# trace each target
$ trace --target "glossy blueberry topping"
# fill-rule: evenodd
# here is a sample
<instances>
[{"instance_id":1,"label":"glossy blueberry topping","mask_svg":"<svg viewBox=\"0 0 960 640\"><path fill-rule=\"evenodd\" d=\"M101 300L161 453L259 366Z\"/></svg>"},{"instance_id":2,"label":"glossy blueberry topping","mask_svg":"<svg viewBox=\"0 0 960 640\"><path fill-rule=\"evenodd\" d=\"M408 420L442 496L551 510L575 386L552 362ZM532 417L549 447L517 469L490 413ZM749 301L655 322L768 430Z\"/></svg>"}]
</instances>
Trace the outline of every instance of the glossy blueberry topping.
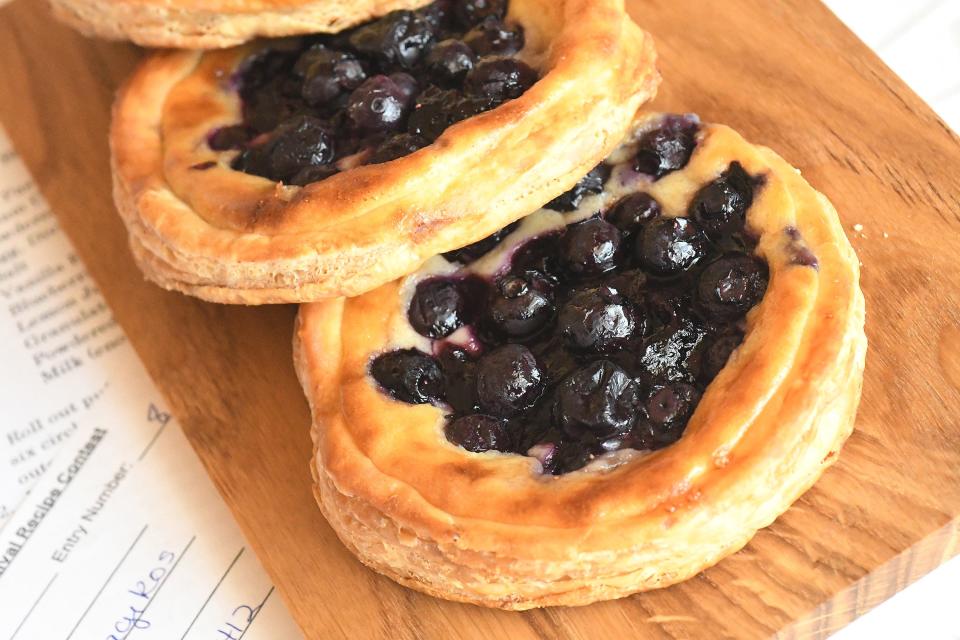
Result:
<instances>
[{"instance_id":1,"label":"glossy blueberry topping","mask_svg":"<svg viewBox=\"0 0 960 640\"><path fill-rule=\"evenodd\" d=\"M310 106L319 106L331 102L343 94L358 88L366 78L366 72L358 59L349 53L331 50L322 45L316 45L302 55L295 66L295 73L298 68L303 68L303 83L301 87L301 93L304 100Z\"/></svg>"},{"instance_id":2,"label":"glossy blueberry topping","mask_svg":"<svg viewBox=\"0 0 960 640\"><path fill-rule=\"evenodd\" d=\"M316 169L321 165L339 166L343 170L362 164L378 164L395 160L433 143L448 127L518 97L539 78L536 71L512 57L524 47L523 27L505 20L506 0L438 0L416 11L398 10L342 33L275 40L243 61L231 81L241 97L243 122L209 132L208 143L212 151L235 152L232 168L289 184L304 185L327 178L337 171ZM307 117L322 124L326 139L322 162L318 162L316 133L320 125L307 131L299 146L287 139L275 144L276 139L287 134ZM304 162L297 167L290 165L299 158Z\"/></svg>"},{"instance_id":3,"label":"glossy blueberry topping","mask_svg":"<svg viewBox=\"0 0 960 640\"><path fill-rule=\"evenodd\" d=\"M356 52L370 58L379 64L381 68L399 66L405 69L412 69L427 52L430 44L435 40L435 27L423 16L411 11L400 10L392 12L380 19L355 29L349 37L349 43Z\"/></svg>"},{"instance_id":4,"label":"glossy blueberry topping","mask_svg":"<svg viewBox=\"0 0 960 640\"><path fill-rule=\"evenodd\" d=\"M615 226L600 218L591 218L585 221L569 226L564 237L564 260L567 272L577 275L595 275L615 269L621 242L621 233Z\"/></svg>"},{"instance_id":5,"label":"glossy blueberry topping","mask_svg":"<svg viewBox=\"0 0 960 640\"><path fill-rule=\"evenodd\" d=\"M579 207L584 197L601 192L610 174L610 168L604 162L593 169L571 189L548 203L544 208L562 212L573 211Z\"/></svg>"},{"instance_id":6,"label":"glossy blueberry topping","mask_svg":"<svg viewBox=\"0 0 960 640\"><path fill-rule=\"evenodd\" d=\"M708 265L700 274L697 286L697 303L705 315L712 320L725 320L743 315L764 296L768 279L768 270L766 264L756 257L743 254L733 254L722 257Z\"/></svg>"},{"instance_id":7,"label":"glossy blueberry topping","mask_svg":"<svg viewBox=\"0 0 960 640\"><path fill-rule=\"evenodd\" d=\"M458 272L419 281L409 309L411 326L432 340L439 381L418 396L446 411L445 434L451 442L473 452L501 451L535 458L544 473L561 474L580 469L599 456L622 449L652 450L668 446L681 437L705 390L744 339L745 315L761 300L767 287L768 267L755 253L756 241L746 228L749 209L761 182L735 162L717 178L700 186L687 205L688 216L670 217L648 193L601 197L594 216L569 199L561 208L566 225L514 243L529 225L521 226L507 248L474 267L470 265L502 243L518 226L512 225L471 246L444 254ZM605 187L621 194L624 183L610 183L610 167L603 166L601 175L580 182L592 194ZM736 195L711 209L706 195L719 183ZM787 229L782 240L793 253L808 252L798 231ZM669 116L657 131L677 129L696 120ZM615 167L617 179L633 180L634 167ZM732 215L706 215L733 202ZM558 215L539 212L537 221L557 221Z\"/></svg>"},{"instance_id":8,"label":"glossy blueberry topping","mask_svg":"<svg viewBox=\"0 0 960 640\"><path fill-rule=\"evenodd\" d=\"M687 269L703 257L706 247L705 239L696 224L687 218L679 217L675 218L660 218L645 226L637 238L635 249L636 256L642 265L652 273L660 275L671 275Z\"/></svg>"},{"instance_id":9,"label":"glossy blueberry topping","mask_svg":"<svg viewBox=\"0 0 960 640\"><path fill-rule=\"evenodd\" d=\"M661 215L661 208L658 202L650 195L642 192L636 192L620 199L606 214L606 219L625 234L632 234L642 229L647 223Z\"/></svg>"},{"instance_id":10,"label":"glossy blueberry topping","mask_svg":"<svg viewBox=\"0 0 960 640\"><path fill-rule=\"evenodd\" d=\"M717 179L701 188L694 197L690 207L689 214L709 236L716 237L728 232L734 231L744 225L746 211L752 203L753 195L753 182L739 163L734 162L726 172Z\"/></svg>"},{"instance_id":11,"label":"glossy blueberry topping","mask_svg":"<svg viewBox=\"0 0 960 640\"><path fill-rule=\"evenodd\" d=\"M484 110L484 102L465 96L458 89L451 89L443 90L432 86L418 96L416 106L407 123L407 132L427 140L433 141L452 125L479 113Z\"/></svg>"},{"instance_id":12,"label":"glossy blueberry topping","mask_svg":"<svg viewBox=\"0 0 960 640\"><path fill-rule=\"evenodd\" d=\"M415 330L423 336L435 339L445 337L465 324L467 309L460 283L455 280L436 278L422 281L418 284L412 297L408 311L408 319Z\"/></svg>"},{"instance_id":13,"label":"glossy blueberry topping","mask_svg":"<svg viewBox=\"0 0 960 640\"><path fill-rule=\"evenodd\" d=\"M431 77L440 86L455 86L461 84L469 71L473 69L477 57L473 50L465 42L453 39L448 39L437 44L428 55L426 59L427 69Z\"/></svg>"},{"instance_id":14,"label":"glossy blueberry topping","mask_svg":"<svg viewBox=\"0 0 960 640\"><path fill-rule=\"evenodd\" d=\"M582 351L605 352L623 345L637 330L638 320L636 311L631 303L618 293L616 289L608 286L600 286L577 291L561 308L558 315L558 331L566 344L571 350Z\"/></svg>"},{"instance_id":15,"label":"glossy blueberry topping","mask_svg":"<svg viewBox=\"0 0 960 640\"><path fill-rule=\"evenodd\" d=\"M530 406L538 397L542 389L543 374L534 354L525 346L518 344L507 344L483 356L478 362L476 383L478 403L481 409L495 416L509 417Z\"/></svg>"},{"instance_id":16,"label":"glossy blueberry topping","mask_svg":"<svg viewBox=\"0 0 960 640\"><path fill-rule=\"evenodd\" d=\"M667 174L682 168L688 163L696 143L696 136L699 126L698 121L694 118L682 116L673 116L665 119L661 125L643 135L639 140L637 153L634 159L634 169L658 179Z\"/></svg>"},{"instance_id":17,"label":"glossy blueberry topping","mask_svg":"<svg viewBox=\"0 0 960 640\"><path fill-rule=\"evenodd\" d=\"M471 414L457 418L446 424L445 429L445 435L449 441L469 451L476 452L482 452L490 450L509 450L509 433L505 423L501 420L491 416L480 414Z\"/></svg>"},{"instance_id":18,"label":"glossy blueberry topping","mask_svg":"<svg viewBox=\"0 0 960 640\"><path fill-rule=\"evenodd\" d=\"M649 431L643 435L652 440L654 445L665 445L676 441L682 433L684 427L691 416L700 398L701 394L699 390L691 384L682 381L669 383L662 386L654 386L651 390L644 406L649 424Z\"/></svg>"},{"instance_id":19,"label":"glossy blueberry topping","mask_svg":"<svg viewBox=\"0 0 960 640\"><path fill-rule=\"evenodd\" d=\"M389 138L375 150L367 160L367 164L379 164L391 161L410 154L422 148L427 145L427 141L415 135L406 133L400 133Z\"/></svg>"},{"instance_id":20,"label":"glossy blueberry topping","mask_svg":"<svg viewBox=\"0 0 960 640\"><path fill-rule=\"evenodd\" d=\"M380 75L369 78L351 94L346 111L348 117L354 127L361 131L370 132L393 130L401 128L409 106L410 99L404 87L387 76Z\"/></svg>"},{"instance_id":21,"label":"glossy blueberry topping","mask_svg":"<svg viewBox=\"0 0 960 640\"><path fill-rule=\"evenodd\" d=\"M507 0L458 0L455 4L455 15L462 26L472 26L488 17L502 18L506 15L507 7Z\"/></svg>"},{"instance_id":22,"label":"glossy blueberry topping","mask_svg":"<svg viewBox=\"0 0 960 640\"><path fill-rule=\"evenodd\" d=\"M552 318L555 312L553 285L544 275L533 270L520 273L510 273L498 279L492 289L489 304L489 316L491 325L507 336L516 337L529 336L544 327Z\"/></svg>"},{"instance_id":23,"label":"glossy blueberry topping","mask_svg":"<svg viewBox=\"0 0 960 640\"><path fill-rule=\"evenodd\" d=\"M488 58L480 61L467 75L465 79L464 87L467 94L475 97L487 99L498 104L507 100L517 98L538 80L537 72L531 67L522 61L511 58Z\"/></svg>"},{"instance_id":24,"label":"glossy blueberry topping","mask_svg":"<svg viewBox=\"0 0 960 640\"><path fill-rule=\"evenodd\" d=\"M523 31L519 28L506 25L503 21L495 16L489 16L465 35L464 41L478 56L501 55L511 55L520 51L524 45Z\"/></svg>"},{"instance_id":25,"label":"glossy blueberry topping","mask_svg":"<svg viewBox=\"0 0 960 640\"><path fill-rule=\"evenodd\" d=\"M629 431L636 419L639 391L637 385L626 371L609 360L597 360L576 371L560 383L557 394L556 417L566 432L574 436L585 434L604 437Z\"/></svg>"},{"instance_id":26,"label":"glossy blueberry topping","mask_svg":"<svg viewBox=\"0 0 960 640\"><path fill-rule=\"evenodd\" d=\"M432 357L414 349L388 351L378 356L372 361L370 369L371 375L384 390L398 400L413 404L423 404L432 402L441 397L443 389L443 374L436 360Z\"/></svg>"},{"instance_id":27,"label":"glossy blueberry topping","mask_svg":"<svg viewBox=\"0 0 960 640\"><path fill-rule=\"evenodd\" d=\"M334 155L334 139L326 123L312 116L300 116L289 121L277 129L273 138L266 146L265 150L270 174L275 180L289 181L293 177L304 167L325 165L331 161Z\"/></svg>"}]
</instances>

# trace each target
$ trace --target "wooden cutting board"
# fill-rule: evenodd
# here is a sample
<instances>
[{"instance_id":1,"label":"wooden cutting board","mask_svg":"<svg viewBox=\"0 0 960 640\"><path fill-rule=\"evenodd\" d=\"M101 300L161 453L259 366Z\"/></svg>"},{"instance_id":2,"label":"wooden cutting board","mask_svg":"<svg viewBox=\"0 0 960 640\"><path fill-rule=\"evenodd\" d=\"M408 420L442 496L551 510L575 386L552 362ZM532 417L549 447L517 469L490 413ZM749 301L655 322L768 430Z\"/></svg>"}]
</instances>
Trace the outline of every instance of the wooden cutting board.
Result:
<instances>
[{"instance_id":1,"label":"wooden cutting board","mask_svg":"<svg viewBox=\"0 0 960 640\"><path fill-rule=\"evenodd\" d=\"M856 430L836 465L791 509L740 552L685 584L619 601L579 608L507 613L440 601L404 589L364 568L343 549L316 509L310 492L308 414L289 359L294 307L241 308L212 305L163 291L142 281L126 248L126 235L111 203L106 134L113 91L142 54L132 46L89 41L52 22L42 2L20 0L0 9L0 117L156 382L165 393L193 445L308 638L609 638L824 637L958 552L960 472L960 141L933 113L824 7L814 0L704 2L697 0L639 0L629 3L636 20L657 37L665 83L655 108L698 112L705 120L729 123L752 140L776 148L834 201L863 263L870 345L864 393Z\"/></svg>"}]
</instances>

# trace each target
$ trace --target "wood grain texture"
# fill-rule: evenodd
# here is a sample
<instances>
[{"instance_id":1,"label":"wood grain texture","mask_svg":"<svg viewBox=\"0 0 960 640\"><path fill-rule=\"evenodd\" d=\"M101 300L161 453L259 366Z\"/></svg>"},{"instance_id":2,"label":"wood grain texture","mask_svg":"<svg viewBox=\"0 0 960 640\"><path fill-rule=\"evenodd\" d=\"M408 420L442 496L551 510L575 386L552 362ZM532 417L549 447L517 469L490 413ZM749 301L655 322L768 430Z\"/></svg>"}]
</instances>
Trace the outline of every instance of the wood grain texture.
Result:
<instances>
[{"instance_id":1,"label":"wood grain texture","mask_svg":"<svg viewBox=\"0 0 960 640\"><path fill-rule=\"evenodd\" d=\"M51 22L42 2L21 0L0 9L0 117L149 370L183 424L186 433L309 638L610 638L823 637L958 552L960 505L960 173L960 140L826 9L813 0L700 2L696 0L635 0L632 13L657 38L665 82L655 109L697 111L705 120L729 123L752 141L773 146L834 201L862 261L871 347L858 426L837 463L793 508L740 552L690 581L665 590L583 608L508 613L443 602L403 589L365 569L339 545L310 496L308 414L289 361L293 307L237 308L209 305L144 284L126 249L126 236L110 199L106 135L112 92L141 54L134 47L88 41Z\"/></svg>"}]
</instances>

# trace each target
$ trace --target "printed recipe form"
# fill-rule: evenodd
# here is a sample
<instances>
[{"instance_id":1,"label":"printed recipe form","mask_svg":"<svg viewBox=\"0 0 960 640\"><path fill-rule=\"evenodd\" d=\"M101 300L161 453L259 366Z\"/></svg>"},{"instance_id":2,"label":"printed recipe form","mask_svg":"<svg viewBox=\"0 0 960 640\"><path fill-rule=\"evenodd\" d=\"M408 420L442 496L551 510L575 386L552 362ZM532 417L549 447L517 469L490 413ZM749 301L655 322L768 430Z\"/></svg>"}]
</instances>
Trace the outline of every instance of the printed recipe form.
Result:
<instances>
[{"instance_id":1,"label":"printed recipe form","mask_svg":"<svg viewBox=\"0 0 960 640\"><path fill-rule=\"evenodd\" d=\"M161 639L282 640L303 638L160 396L7 139L0 128L0 470L0 640L157 638Z\"/></svg>"}]
</instances>

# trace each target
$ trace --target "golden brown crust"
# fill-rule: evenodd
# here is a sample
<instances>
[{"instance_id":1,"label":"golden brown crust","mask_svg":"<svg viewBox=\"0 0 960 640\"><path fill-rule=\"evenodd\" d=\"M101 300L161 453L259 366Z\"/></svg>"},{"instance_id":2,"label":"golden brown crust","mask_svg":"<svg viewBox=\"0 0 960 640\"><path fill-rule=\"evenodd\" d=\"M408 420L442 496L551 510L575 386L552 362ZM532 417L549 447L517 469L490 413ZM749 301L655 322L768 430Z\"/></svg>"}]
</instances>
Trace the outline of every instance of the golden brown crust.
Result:
<instances>
[{"instance_id":1,"label":"golden brown crust","mask_svg":"<svg viewBox=\"0 0 960 640\"><path fill-rule=\"evenodd\" d=\"M205 139L214 128L240 120L237 95L224 87L237 64L255 45L211 53L167 52L149 58L122 90L115 105L111 139L116 204L129 229L134 252L147 277L166 287L215 301L248 303L297 302L362 293L414 270L428 257L478 240L564 192L610 152L627 131L640 105L653 95L659 81L652 42L625 14L622 0L512 0L509 17L524 25L527 45L521 54L541 70L542 79L521 97L449 128L433 145L389 163L355 168L304 188L286 186L228 168L234 152L213 152Z\"/></svg>"},{"instance_id":2,"label":"golden brown crust","mask_svg":"<svg viewBox=\"0 0 960 640\"><path fill-rule=\"evenodd\" d=\"M120 40L128 39L142 46L162 48L210 49L234 46L259 37L273 37L322 32L337 32L397 9L413 9L427 4L432 0L49 0L55 16L85 34Z\"/></svg>"},{"instance_id":3,"label":"golden brown crust","mask_svg":"<svg viewBox=\"0 0 960 640\"><path fill-rule=\"evenodd\" d=\"M322 510L342 540L365 563L404 584L441 597L512 610L557 604L572 605L613 598L682 581L742 547L758 529L768 525L808 488L831 463L850 432L859 399L866 345L858 262L830 203L771 150L752 146L727 127L709 125L687 168L654 182L649 189L670 216L682 213L696 189L738 159L752 175L763 174L765 183L748 212L748 226L761 235L758 250L770 266L771 280L763 301L748 315L746 339L705 393L683 437L675 445L606 471L577 471L557 478L538 474L534 459L491 452L475 454L447 443L442 433L442 410L428 405L408 405L392 400L373 385L366 373L370 357L385 348L415 344L401 301L404 284L396 281L358 298L326 301L302 307L296 334L295 361L313 413L315 491ZM797 264L796 233L818 258L819 269Z\"/></svg>"}]
</instances>

